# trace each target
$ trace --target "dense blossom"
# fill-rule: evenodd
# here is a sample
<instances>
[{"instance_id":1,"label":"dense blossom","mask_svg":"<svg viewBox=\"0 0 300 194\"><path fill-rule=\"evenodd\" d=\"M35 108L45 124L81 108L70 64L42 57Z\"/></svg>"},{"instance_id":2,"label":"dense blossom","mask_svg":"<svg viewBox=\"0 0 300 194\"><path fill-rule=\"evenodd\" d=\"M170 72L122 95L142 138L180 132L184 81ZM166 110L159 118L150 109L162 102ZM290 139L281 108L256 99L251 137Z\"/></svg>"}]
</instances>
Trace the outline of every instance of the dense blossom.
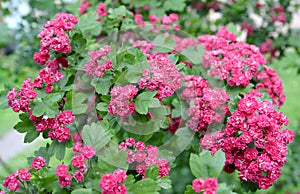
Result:
<instances>
[{"instance_id":1,"label":"dense blossom","mask_svg":"<svg viewBox=\"0 0 300 194\"><path fill-rule=\"evenodd\" d=\"M70 137L70 129L66 127L68 124L72 124L75 118L72 113L71 111L67 110L66 111L62 111L59 115L53 118L49 118L46 116L35 117L30 111L30 120L32 120L37 131L43 132L47 130L47 129L51 129L48 134L49 137L53 140L58 140L58 142L63 142L67 141Z\"/></svg>"},{"instance_id":2,"label":"dense blossom","mask_svg":"<svg viewBox=\"0 0 300 194\"><path fill-rule=\"evenodd\" d=\"M118 169L111 174L112 173L110 173L103 175L99 183L100 187L101 188L103 192L101 193L106 194L113 194L118 193L123 194L127 194L127 191L126 186L120 183L124 182L127 176L126 173L126 171Z\"/></svg>"},{"instance_id":3,"label":"dense blossom","mask_svg":"<svg viewBox=\"0 0 300 194\"><path fill-rule=\"evenodd\" d=\"M257 89L264 90L268 93L274 105L276 105L279 107L281 107L285 101L286 97L283 90L283 85L282 81L278 75L277 76L276 70L264 65L263 68L265 69L258 74L257 74L256 78L260 83L259 82L256 86Z\"/></svg>"},{"instance_id":4,"label":"dense blossom","mask_svg":"<svg viewBox=\"0 0 300 194\"><path fill-rule=\"evenodd\" d=\"M230 86L243 86L245 87L249 85L252 78L256 76L258 73L259 66L263 65L267 62L264 57L256 46L252 45L242 42L236 42L236 35L230 32L223 26L218 32L216 36L208 35L200 36L198 39L199 43L203 45L206 51L202 57L203 61L203 66L206 68L210 68L210 76L218 76L222 80L226 80Z\"/></svg>"},{"instance_id":5,"label":"dense blossom","mask_svg":"<svg viewBox=\"0 0 300 194\"><path fill-rule=\"evenodd\" d=\"M40 50L39 52L35 52L33 58L37 63L41 65L45 63L50 57L50 48L56 52L67 53L71 51L71 47L68 35L64 32L70 30L74 28L74 26L78 21L77 17L74 16L70 14L65 13L61 12L63 13L58 13L53 20L47 22L44 26L43 30L38 34L38 38L41 40L40 43Z\"/></svg>"},{"instance_id":6,"label":"dense blossom","mask_svg":"<svg viewBox=\"0 0 300 194\"><path fill-rule=\"evenodd\" d=\"M8 189L12 191L16 191L20 189L20 181L22 182L26 181L26 182L30 181L31 174L30 173L27 169L21 168L12 174L6 177L6 178L3 183L3 186L8 188Z\"/></svg>"},{"instance_id":7,"label":"dense blossom","mask_svg":"<svg viewBox=\"0 0 300 194\"><path fill-rule=\"evenodd\" d=\"M275 22L277 21L283 24L286 22L286 16L284 8L281 6L275 6L271 8L270 9L269 11L272 15L273 13L273 16L271 20L271 22Z\"/></svg>"},{"instance_id":8,"label":"dense blossom","mask_svg":"<svg viewBox=\"0 0 300 194\"><path fill-rule=\"evenodd\" d=\"M113 115L117 115L122 119L125 121L127 121L129 113L130 114L134 114L135 112L135 107L134 102L128 102L135 97L138 91L138 90L135 86L131 85L128 85L123 87L119 86L114 86L111 90L110 92L111 96L111 100L109 104L108 105L108 112Z\"/></svg>"},{"instance_id":9,"label":"dense blossom","mask_svg":"<svg viewBox=\"0 0 300 194\"><path fill-rule=\"evenodd\" d=\"M162 158L158 158L158 149L156 146L150 145L146 147L145 143L141 141L135 142L132 138L128 138L124 141L126 142L121 142L119 145L119 150L125 150L127 154L127 162L132 165L135 166L136 171L144 178L146 178L146 171L149 166L156 165L158 166L159 172L158 177L168 176L170 171L168 162L167 160Z\"/></svg>"},{"instance_id":10,"label":"dense blossom","mask_svg":"<svg viewBox=\"0 0 300 194\"><path fill-rule=\"evenodd\" d=\"M43 157L39 156L39 157L34 158L30 167L31 168L35 168L33 169L39 170L43 167L45 166L46 161Z\"/></svg>"},{"instance_id":11,"label":"dense blossom","mask_svg":"<svg viewBox=\"0 0 300 194\"><path fill-rule=\"evenodd\" d=\"M209 124L211 124L214 122L221 122L222 118L221 114L216 111L221 108L224 103L228 101L229 96L226 92L219 88L211 89L209 84L206 80L199 76L188 75L184 77L185 84L185 88L180 96L190 104L190 106L188 109L188 115L192 118L188 122L188 126L195 131L206 131Z\"/></svg>"},{"instance_id":12,"label":"dense blossom","mask_svg":"<svg viewBox=\"0 0 300 194\"><path fill-rule=\"evenodd\" d=\"M157 89L158 91L156 95L156 98L161 99L165 97L171 96L173 93L181 87L182 78L183 76L178 70L171 60L168 59L168 54L158 53L154 53L152 54L148 54L147 57L150 65L150 69L144 69L142 73L143 77L139 79L138 83L139 87L143 89L146 88L153 91Z\"/></svg>"},{"instance_id":13,"label":"dense blossom","mask_svg":"<svg viewBox=\"0 0 300 194\"><path fill-rule=\"evenodd\" d=\"M79 14L81 15L85 13L88 8L89 7L93 4L91 2L87 2L87 0L82 0L79 8Z\"/></svg>"},{"instance_id":14,"label":"dense blossom","mask_svg":"<svg viewBox=\"0 0 300 194\"><path fill-rule=\"evenodd\" d=\"M216 190L218 189L218 182L217 178L209 178L205 180L203 178L193 179L192 186L193 190L197 193L203 192L204 190L204 194L216 194Z\"/></svg>"},{"instance_id":15,"label":"dense blossom","mask_svg":"<svg viewBox=\"0 0 300 194\"><path fill-rule=\"evenodd\" d=\"M280 169L286 163L287 148L287 144L293 141L293 133L288 130L281 131L283 124L287 126L289 121L284 114L275 110L271 102L264 100L260 100L263 94L253 89L251 92L247 94L239 101L237 110L230 116L223 132L219 134L217 145L211 146L212 148L222 149L226 156L226 160L224 170L229 173L234 171L235 169L239 171L239 178L242 180L257 183L260 188L266 189L272 185L280 176ZM216 144L216 141L212 141L211 144Z\"/></svg>"},{"instance_id":16,"label":"dense blossom","mask_svg":"<svg viewBox=\"0 0 300 194\"><path fill-rule=\"evenodd\" d=\"M104 76L106 71L112 68L112 63L110 60L106 60L101 63L99 62L103 57L108 55L109 54L111 50L109 46L105 45L107 46L103 46L101 49L94 51L88 51L89 56L90 54L91 60L84 66L84 70L87 74L87 75L95 77L102 77Z\"/></svg>"}]
</instances>

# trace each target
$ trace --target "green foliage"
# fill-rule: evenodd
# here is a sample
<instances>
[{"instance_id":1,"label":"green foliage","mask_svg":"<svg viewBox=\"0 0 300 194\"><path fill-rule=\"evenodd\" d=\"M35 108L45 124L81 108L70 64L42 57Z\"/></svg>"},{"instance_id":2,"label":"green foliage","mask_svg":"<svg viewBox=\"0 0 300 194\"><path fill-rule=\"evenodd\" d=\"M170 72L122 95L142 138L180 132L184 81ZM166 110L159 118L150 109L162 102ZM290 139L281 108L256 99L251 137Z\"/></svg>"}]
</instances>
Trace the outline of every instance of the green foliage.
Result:
<instances>
[{"instance_id":1,"label":"green foliage","mask_svg":"<svg viewBox=\"0 0 300 194\"><path fill-rule=\"evenodd\" d=\"M208 151L202 151L199 155L193 154L191 154L190 159L190 167L193 174L196 178L218 177L222 170L224 165L225 159L225 154L221 151L220 150L213 155L215 156L211 156L211 153Z\"/></svg>"}]
</instances>

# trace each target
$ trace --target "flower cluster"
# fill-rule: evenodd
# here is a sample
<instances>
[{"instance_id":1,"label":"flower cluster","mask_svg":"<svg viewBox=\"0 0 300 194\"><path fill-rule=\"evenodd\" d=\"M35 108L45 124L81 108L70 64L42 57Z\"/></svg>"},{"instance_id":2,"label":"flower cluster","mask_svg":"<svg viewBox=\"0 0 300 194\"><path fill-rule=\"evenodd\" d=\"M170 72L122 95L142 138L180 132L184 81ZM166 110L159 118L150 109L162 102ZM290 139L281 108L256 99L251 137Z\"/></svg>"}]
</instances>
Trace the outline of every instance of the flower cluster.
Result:
<instances>
[{"instance_id":1,"label":"flower cluster","mask_svg":"<svg viewBox=\"0 0 300 194\"><path fill-rule=\"evenodd\" d=\"M106 71L112 68L112 62L109 60L104 61L103 65L102 63L101 65L98 61L102 59L103 57L108 55L112 49L107 45L96 51L88 51L89 56L90 54L91 60L84 66L84 70L87 74L87 75L95 77L102 77L104 76Z\"/></svg>"},{"instance_id":2,"label":"flower cluster","mask_svg":"<svg viewBox=\"0 0 300 194\"><path fill-rule=\"evenodd\" d=\"M168 54L158 53L147 54L147 58L148 60L150 65L150 69L144 69L142 73L143 77L139 79L138 83L139 87L143 89L146 88L153 91L157 89L158 91L156 95L156 98L161 99L172 95L176 90L180 89L183 75L181 74L171 60L168 59Z\"/></svg>"},{"instance_id":3,"label":"flower cluster","mask_svg":"<svg viewBox=\"0 0 300 194\"><path fill-rule=\"evenodd\" d=\"M216 111L220 109L223 104L229 100L229 96L226 92L219 88L211 89L209 84L206 80L199 76L188 75L184 77L185 84L185 88L180 96L187 101L191 105L188 109L188 115L192 118L188 122L188 126L195 131L206 131L208 125L214 122L221 122L222 118L221 114Z\"/></svg>"},{"instance_id":4,"label":"flower cluster","mask_svg":"<svg viewBox=\"0 0 300 194\"><path fill-rule=\"evenodd\" d=\"M107 4L102 3L101 2L98 6L96 11L100 17L104 17L107 16L106 5ZM97 21L100 22L102 21L102 18L98 18Z\"/></svg>"},{"instance_id":5,"label":"flower cluster","mask_svg":"<svg viewBox=\"0 0 300 194\"><path fill-rule=\"evenodd\" d=\"M256 88L262 90L266 90L272 100L273 104L279 106L277 107L281 107L285 101L286 97L283 90L283 85L282 81L278 75L277 76L276 70L264 65L263 68L264 68L256 77L256 78L260 83L259 82L256 86Z\"/></svg>"},{"instance_id":6,"label":"flower cluster","mask_svg":"<svg viewBox=\"0 0 300 194\"><path fill-rule=\"evenodd\" d=\"M193 179L192 186L193 190L197 193L203 192L203 194L216 194L216 190L218 189L218 182L217 178L209 178L205 180L201 178L199 178L194 180Z\"/></svg>"},{"instance_id":7,"label":"flower cluster","mask_svg":"<svg viewBox=\"0 0 300 194\"><path fill-rule=\"evenodd\" d=\"M239 178L245 181L253 182L258 184L259 188L267 189L269 187L279 178L281 168L286 162L287 149L286 145L293 141L293 133L288 130L281 131L283 125L287 126L289 121L284 114L275 110L271 102L264 100L260 101L259 99L262 95L261 93L253 89L251 92L247 94L239 101L237 110L230 116L224 131L224 139L219 141L220 147L226 156L226 160L224 170L229 173L233 172L236 168L239 172Z\"/></svg>"},{"instance_id":8,"label":"flower cluster","mask_svg":"<svg viewBox=\"0 0 300 194\"><path fill-rule=\"evenodd\" d=\"M8 188L8 189L12 191L16 191L20 189L20 181L25 182L26 180L26 182L30 181L31 174L30 173L27 169L21 168L12 174L6 177L6 179L4 181L3 186Z\"/></svg>"},{"instance_id":9,"label":"flower cluster","mask_svg":"<svg viewBox=\"0 0 300 194\"><path fill-rule=\"evenodd\" d=\"M267 62L264 57L256 46L252 45L242 42L236 42L236 35L228 31L226 27L222 27L218 32L216 36L208 35L200 36L198 39L199 43L203 45L206 51L202 57L203 59L203 66L206 68L210 68L210 76L218 76L222 80L226 80L230 86L248 86L252 78L257 75L259 66L263 65Z\"/></svg>"},{"instance_id":10,"label":"flower cluster","mask_svg":"<svg viewBox=\"0 0 300 194\"><path fill-rule=\"evenodd\" d=\"M123 182L124 182L127 176L126 173L126 171L118 169L111 174L112 173L110 173L103 175L100 181L100 188L101 188L103 192L101 193L106 194L127 194L127 190L124 184L120 184Z\"/></svg>"},{"instance_id":11,"label":"flower cluster","mask_svg":"<svg viewBox=\"0 0 300 194\"><path fill-rule=\"evenodd\" d=\"M148 41L142 40L137 40L131 45L136 48L140 47L142 52L144 53L148 53L150 50L155 48L156 47L152 44L147 42Z\"/></svg>"},{"instance_id":12,"label":"flower cluster","mask_svg":"<svg viewBox=\"0 0 300 194\"><path fill-rule=\"evenodd\" d=\"M80 169L76 171L74 176L77 181L79 181L83 180L84 177L82 173L86 171L87 168L85 162L89 159L93 157L96 153L96 152L92 146L83 146L82 148L82 144L78 142L74 144L73 151L79 153L79 154L73 156L72 159L72 166Z\"/></svg>"},{"instance_id":13,"label":"flower cluster","mask_svg":"<svg viewBox=\"0 0 300 194\"><path fill-rule=\"evenodd\" d=\"M134 102L129 102L129 100L133 99L136 95L138 91L138 90L135 86L131 85L128 85L124 87L118 86L114 86L110 92L111 96L111 100L109 104L108 105L108 112L113 115L117 115L122 119L125 121L128 119L128 115L130 114L134 114L135 112L135 106Z\"/></svg>"},{"instance_id":14,"label":"flower cluster","mask_svg":"<svg viewBox=\"0 0 300 194\"><path fill-rule=\"evenodd\" d=\"M34 158L30 167L30 169L35 168L33 169L39 170L43 167L45 166L46 161L43 157L39 156L39 157Z\"/></svg>"},{"instance_id":15,"label":"flower cluster","mask_svg":"<svg viewBox=\"0 0 300 194\"><path fill-rule=\"evenodd\" d=\"M6 177L6 178L3 183L3 186L8 188L8 189L12 191L16 191L20 189L20 181L23 182L29 182L31 177L31 175L28 169L21 168L12 174ZM39 170L43 167L44 167L46 162L44 158L42 157L38 157L34 158L30 167L30 169L35 168L33 169Z\"/></svg>"},{"instance_id":16,"label":"flower cluster","mask_svg":"<svg viewBox=\"0 0 300 194\"><path fill-rule=\"evenodd\" d=\"M34 84L32 83L30 78L26 78L28 79L25 79L22 85L22 87L17 93L16 88L14 88L8 92L7 97L8 101L8 105L11 107L14 112L20 112L18 111L28 112L30 108L29 109L30 100L32 100L36 98L38 94L37 93L37 92L33 90L34 88Z\"/></svg>"},{"instance_id":17,"label":"flower cluster","mask_svg":"<svg viewBox=\"0 0 300 194\"><path fill-rule=\"evenodd\" d=\"M68 173L68 166L67 166L63 164L59 164L56 169L56 175L58 176L58 180L59 184L63 187L69 186L71 184L72 178L71 174Z\"/></svg>"},{"instance_id":18,"label":"flower cluster","mask_svg":"<svg viewBox=\"0 0 300 194\"><path fill-rule=\"evenodd\" d=\"M63 74L59 71L60 69L59 64L66 65L66 61L64 57L58 57L53 60L49 61L47 61L46 66L46 68L41 69L38 76L35 78L33 82L32 83L30 78L25 79L22 85L22 88L17 92L15 88L8 92L7 96L8 100L8 104L12 109L15 113L20 111L25 112L29 112L30 110L30 106L29 108L30 101L35 99L38 95L36 91L34 91L34 88L42 88L45 83L45 89L47 93L51 93L53 90L53 83L57 82L63 78Z\"/></svg>"},{"instance_id":19,"label":"flower cluster","mask_svg":"<svg viewBox=\"0 0 300 194\"><path fill-rule=\"evenodd\" d=\"M30 120L32 120L37 131L42 132L47 131L45 130L51 129L48 134L49 137L53 140L58 140L58 142L63 142L67 141L70 137L70 129L66 127L67 125L72 124L75 118L73 115L71 111L67 110L62 112L57 116L53 118L49 118L46 116L35 117L30 111Z\"/></svg>"},{"instance_id":20,"label":"flower cluster","mask_svg":"<svg viewBox=\"0 0 300 194\"><path fill-rule=\"evenodd\" d=\"M146 178L146 171L149 166L156 165L158 166L159 172L158 177L168 176L170 170L169 168L168 161L162 158L158 158L158 149L156 146L150 145L146 147L145 143L141 141L135 142L136 141L132 138L128 138L124 141L126 142L121 142L119 145L119 150L125 150L127 154L127 161L129 164L136 165L136 171L144 178Z\"/></svg>"},{"instance_id":21,"label":"flower cluster","mask_svg":"<svg viewBox=\"0 0 300 194\"><path fill-rule=\"evenodd\" d=\"M160 24L162 28L168 30L171 28L171 24L173 24L173 28L176 30L180 30L180 25L175 23L177 22L179 18L177 14L176 13L172 13L169 15L163 15L162 18L159 18L153 14L150 14L148 20L149 18L149 21L152 26L152 31L154 32L158 32L160 31L157 27L156 25ZM134 15L135 23L140 26L145 27L146 25L145 21L143 19L143 15L139 14L135 14L137 15Z\"/></svg>"},{"instance_id":22,"label":"flower cluster","mask_svg":"<svg viewBox=\"0 0 300 194\"><path fill-rule=\"evenodd\" d=\"M87 2L87 0L82 0L79 7L79 14L82 15L85 13L88 8L89 7L93 4L91 2Z\"/></svg>"},{"instance_id":23,"label":"flower cluster","mask_svg":"<svg viewBox=\"0 0 300 194\"><path fill-rule=\"evenodd\" d=\"M270 14L271 13L273 13L274 17L273 15L271 22L272 20L272 24L273 23L277 21L283 24L286 22L286 16L284 8L281 6L275 6L269 9Z\"/></svg>"},{"instance_id":24,"label":"flower cluster","mask_svg":"<svg viewBox=\"0 0 300 194\"><path fill-rule=\"evenodd\" d=\"M45 63L50 57L50 48L55 51L58 52L63 53L67 53L71 51L71 47L68 35L64 32L70 30L74 28L74 25L78 23L78 18L70 14L65 13L61 12L63 13L58 13L53 20L47 22L44 26L43 30L38 34L38 38L41 40L40 43L40 50L39 52L35 52L33 58L37 63L41 65Z\"/></svg>"}]
</instances>

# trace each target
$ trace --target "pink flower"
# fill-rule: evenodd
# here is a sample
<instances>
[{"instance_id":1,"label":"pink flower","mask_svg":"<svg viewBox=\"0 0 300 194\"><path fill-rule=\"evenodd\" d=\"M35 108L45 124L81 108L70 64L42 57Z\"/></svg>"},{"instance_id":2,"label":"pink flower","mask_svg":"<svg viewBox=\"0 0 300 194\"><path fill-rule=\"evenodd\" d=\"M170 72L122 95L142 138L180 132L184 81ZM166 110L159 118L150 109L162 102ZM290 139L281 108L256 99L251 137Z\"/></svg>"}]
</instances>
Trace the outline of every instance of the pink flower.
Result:
<instances>
[{"instance_id":1,"label":"pink flower","mask_svg":"<svg viewBox=\"0 0 300 194\"><path fill-rule=\"evenodd\" d=\"M62 187L66 187L70 185L72 180L72 178L71 174L67 174L64 176L59 176L58 183L59 181L59 183Z\"/></svg>"},{"instance_id":2,"label":"pink flower","mask_svg":"<svg viewBox=\"0 0 300 194\"><path fill-rule=\"evenodd\" d=\"M66 111L61 112L58 117L58 121L63 124L65 125L72 124L75 118L73 115L73 114L70 110L66 110Z\"/></svg>"},{"instance_id":3,"label":"pink flower","mask_svg":"<svg viewBox=\"0 0 300 194\"><path fill-rule=\"evenodd\" d=\"M42 157L40 156L33 159L30 169L31 168L35 168L36 170L40 170L41 168L45 166L46 160Z\"/></svg>"},{"instance_id":4,"label":"pink flower","mask_svg":"<svg viewBox=\"0 0 300 194\"><path fill-rule=\"evenodd\" d=\"M85 157L89 159L93 157L96 153L96 152L93 147L94 146L84 146L82 149L82 153L84 156Z\"/></svg>"},{"instance_id":5,"label":"pink flower","mask_svg":"<svg viewBox=\"0 0 300 194\"><path fill-rule=\"evenodd\" d=\"M73 152L81 152L82 148L82 143L80 142L76 142L73 147Z\"/></svg>"},{"instance_id":6,"label":"pink flower","mask_svg":"<svg viewBox=\"0 0 300 194\"><path fill-rule=\"evenodd\" d=\"M30 181L30 177L31 175L27 169L22 168L17 171L19 179L22 181Z\"/></svg>"},{"instance_id":7,"label":"pink flower","mask_svg":"<svg viewBox=\"0 0 300 194\"><path fill-rule=\"evenodd\" d=\"M74 174L74 178L79 182L83 180L84 178L84 174L79 170L77 170Z\"/></svg>"},{"instance_id":8,"label":"pink flower","mask_svg":"<svg viewBox=\"0 0 300 194\"><path fill-rule=\"evenodd\" d=\"M57 176L62 177L66 176L67 174L68 168L69 167L63 164L59 164L56 169L56 172Z\"/></svg>"},{"instance_id":9,"label":"pink flower","mask_svg":"<svg viewBox=\"0 0 300 194\"><path fill-rule=\"evenodd\" d=\"M72 161L72 166L79 168L81 168L86 160L85 156L82 154L77 155L73 156Z\"/></svg>"}]
</instances>

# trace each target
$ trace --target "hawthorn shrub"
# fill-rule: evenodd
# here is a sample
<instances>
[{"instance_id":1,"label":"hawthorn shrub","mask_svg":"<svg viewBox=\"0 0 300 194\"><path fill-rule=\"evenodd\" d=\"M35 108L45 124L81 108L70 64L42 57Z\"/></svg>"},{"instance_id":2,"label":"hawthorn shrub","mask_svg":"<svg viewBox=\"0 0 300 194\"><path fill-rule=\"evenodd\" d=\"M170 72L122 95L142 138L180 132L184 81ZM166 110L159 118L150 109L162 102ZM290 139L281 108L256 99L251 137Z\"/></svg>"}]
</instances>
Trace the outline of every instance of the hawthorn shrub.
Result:
<instances>
[{"instance_id":1,"label":"hawthorn shrub","mask_svg":"<svg viewBox=\"0 0 300 194\"><path fill-rule=\"evenodd\" d=\"M220 27L216 34L200 35L196 38L182 31L180 15L170 11L184 11L186 4L179 0L176 9L171 1L165 1L161 12L151 6L160 6L155 0L149 5L143 1L136 1L132 4L124 0L120 4L112 2L104 3L82 1L79 8L79 17L65 12L60 12L51 20L46 22L37 36L40 41L38 52L34 53L33 60L42 67L34 79L26 78L20 88L8 88L6 104L15 112L20 113L20 122L14 126L18 132L25 134L24 143L30 143L39 137L52 140L36 151L34 156L28 158L28 168L18 169L3 181L2 192L37 193L185 193L230 193L241 192L234 185L226 184L222 176L233 177L237 176L244 191L253 191L270 188L280 176L282 166L286 163L287 145L293 141L294 133L286 128L290 120L279 110L285 100L282 83L275 70L266 65L267 61L258 46L236 40L240 32L231 25ZM49 162L55 157L61 163L54 166ZM184 180L175 173L182 173ZM72 158L66 157L66 153L70 153ZM176 165L183 166L179 171Z\"/></svg>"}]
</instances>

